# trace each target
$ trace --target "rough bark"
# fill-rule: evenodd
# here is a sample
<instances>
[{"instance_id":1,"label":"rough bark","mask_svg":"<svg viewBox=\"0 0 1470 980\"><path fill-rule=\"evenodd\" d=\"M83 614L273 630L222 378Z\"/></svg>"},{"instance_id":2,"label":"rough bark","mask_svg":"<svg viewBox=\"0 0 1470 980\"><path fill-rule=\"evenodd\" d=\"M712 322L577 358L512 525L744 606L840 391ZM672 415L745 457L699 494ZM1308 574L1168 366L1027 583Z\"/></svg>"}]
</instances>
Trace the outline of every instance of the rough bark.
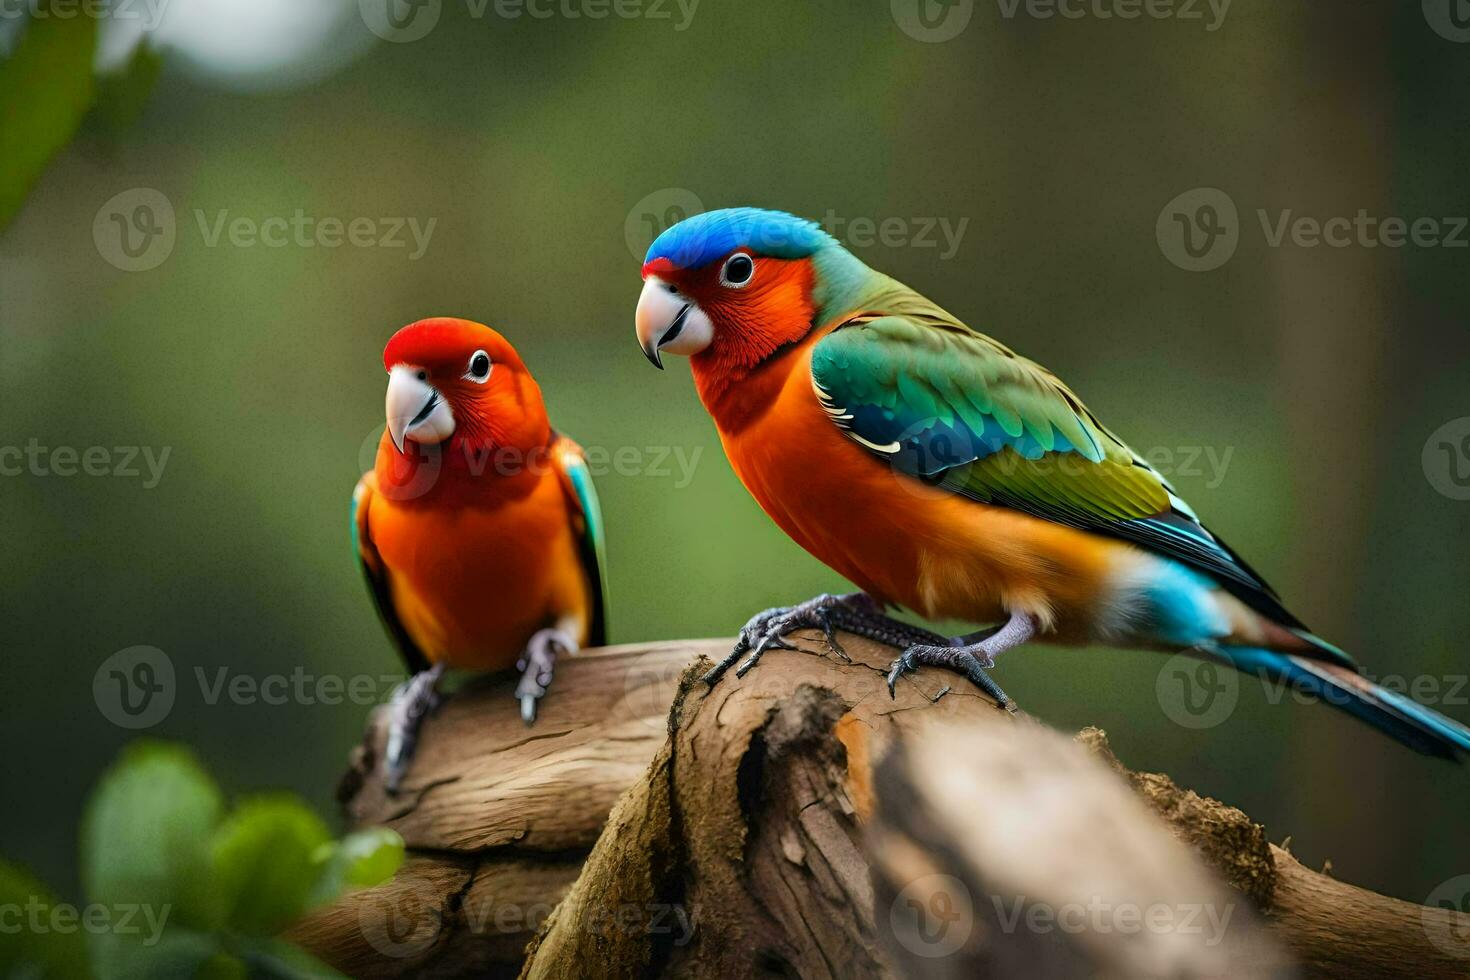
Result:
<instances>
[{"instance_id":1,"label":"rough bark","mask_svg":"<svg viewBox=\"0 0 1470 980\"><path fill-rule=\"evenodd\" d=\"M295 927L292 937L349 976L367 978L410 976L513 976L520 970L527 942L579 874L619 795L641 779L667 737L667 714L683 670L693 657L728 648L718 641L612 648L590 652L561 664L536 724L529 728L520 720L512 680L490 679L470 685L448 697L424 727L414 763L398 795L386 793L377 769L385 736L379 711L338 790L350 825L387 825L403 835L411 857L390 884L350 895Z\"/></svg>"},{"instance_id":2,"label":"rough bark","mask_svg":"<svg viewBox=\"0 0 1470 980\"><path fill-rule=\"evenodd\" d=\"M298 925L292 937L351 976L449 975L915 977L982 976L1289 976L1287 949L1307 976L1464 976L1470 963L1470 917L1386 899L1303 868L1239 811L1180 789L1162 775L1129 773L1113 758L1100 731L1083 732L1078 745L1021 715L1004 712L964 682L930 673L904 680L890 699L882 674L894 651L846 637L847 664L804 635L813 653L772 651L751 674L707 689L685 665L728 649L723 640L615 649L588 654L562 666L535 728L521 725L506 680L458 692L432 719L402 795L385 796L374 767L382 733L374 725L344 784L344 803L354 823L386 823L403 833L414 856L393 883L354 895Z\"/></svg>"}]
</instances>

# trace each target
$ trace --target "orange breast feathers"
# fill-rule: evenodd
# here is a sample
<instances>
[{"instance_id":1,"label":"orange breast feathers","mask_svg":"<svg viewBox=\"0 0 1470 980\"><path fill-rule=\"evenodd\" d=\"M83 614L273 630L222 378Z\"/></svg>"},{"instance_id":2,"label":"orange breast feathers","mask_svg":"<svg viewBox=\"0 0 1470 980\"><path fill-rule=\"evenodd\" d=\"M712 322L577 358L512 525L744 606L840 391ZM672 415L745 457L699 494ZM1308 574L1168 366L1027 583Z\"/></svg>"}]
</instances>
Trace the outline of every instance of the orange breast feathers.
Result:
<instances>
[{"instance_id":1,"label":"orange breast feathers","mask_svg":"<svg viewBox=\"0 0 1470 980\"><path fill-rule=\"evenodd\" d=\"M513 477L484 477L477 481L495 489L470 501L460 493L441 501L419 499L398 501L377 490L376 473L365 475L358 504L361 540L375 551L387 577L392 604L409 635L430 661L462 669L497 670L512 667L532 634L540 628L560 625L585 645L593 608L592 586L581 562L576 526L577 514L554 464L554 452L546 463Z\"/></svg>"},{"instance_id":2,"label":"orange breast feathers","mask_svg":"<svg viewBox=\"0 0 1470 980\"><path fill-rule=\"evenodd\" d=\"M842 433L818 403L810 383L810 350L826 331L813 331L813 335L762 365L716 399L707 402L734 470L767 514L802 547L874 597L907 607L927 617L995 623L1012 610L1030 611L1057 640L1085 639L1098 602L1107 593L1109 573L1136 553L1126 545L939 490L897 472Z\"/></svg>"}]
</instances>

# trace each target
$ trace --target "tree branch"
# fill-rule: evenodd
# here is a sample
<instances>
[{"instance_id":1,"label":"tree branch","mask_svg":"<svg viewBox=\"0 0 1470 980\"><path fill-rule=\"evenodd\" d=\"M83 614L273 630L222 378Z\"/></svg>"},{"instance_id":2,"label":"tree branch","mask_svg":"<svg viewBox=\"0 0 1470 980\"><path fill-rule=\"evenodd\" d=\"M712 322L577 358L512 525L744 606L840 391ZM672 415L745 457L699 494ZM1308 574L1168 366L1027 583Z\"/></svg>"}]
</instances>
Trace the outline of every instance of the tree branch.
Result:
<instances>
[{"instance_id":1,"label":"tree branch","mask_svg":"<svg viewBox=\"0 0 1470 980\"><path fill-rule=\"evenodd\" d=\"M1239 811L1179 788L1163 775L1129 773L1093 729L1073 741L998 707L963 681L926 672L901 682L892 700L882 676L894 650L844 636L850 664L826 652L819 638L796 634L815 653L771 651L753 672L706 690L690 660L724 654L727 640L591 651L562 665L534 729L520 724L509 680L489 680L456 693L430 721L403 793L390 798L376 775L383 731L375 724L342 787L353 823L386 823L404 835L413 857L393 883L352 896L300 923L292 938L352 976L587 975L878 977L1086 975L1200 977L1282 976L1290 954L1307 976L1464 976L1470 917L1397 902L1303 868Z\"/></svg>"}]
</instances>

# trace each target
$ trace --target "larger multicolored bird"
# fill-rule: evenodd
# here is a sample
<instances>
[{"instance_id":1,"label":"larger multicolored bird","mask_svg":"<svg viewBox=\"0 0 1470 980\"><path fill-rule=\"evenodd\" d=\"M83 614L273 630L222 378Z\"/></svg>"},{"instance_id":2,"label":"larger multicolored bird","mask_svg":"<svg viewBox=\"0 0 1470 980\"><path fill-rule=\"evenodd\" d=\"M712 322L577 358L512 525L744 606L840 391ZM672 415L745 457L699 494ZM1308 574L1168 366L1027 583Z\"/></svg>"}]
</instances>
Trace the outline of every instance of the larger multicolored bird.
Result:
<instances>
[{"instance_id":1,"label":"larger multicolored bird","mask_svg":"<svg viewBox=\"0 0 1470 980\"><path fill-rule=\"evenodd\" d=\"M603 534L597 498L581 448L551 429L539 387L511 345L492 328L466 320L434 317L405 326L388 341L382 361L389 375L385 427L373 470L363 476L353 494L353 526L357 553L383 621L414 676L393 696L385 764L389 786L395 788L408 764L419 724L438 701L437 687L445 668L495 672L516 665L523 671L516 691L526 723L534 721L536 702L547 692L557 655L604 643Z\"/></svg>"},{"instance_id":2,"label":"larger multicolored bird","mask_svg":"<svg viewBox=\"0 0 1470 980\"><path fill-rule=\"evenodd\" d=\"M742 674L793 628L844 629L904 646L888 683L925 664L957 671L1008 704L986 672L998 655L1031 639L1187 651L1318 694L1421 752L1452 757L1470 749L1469 729L1365 678L1348 656L1307 630L1255 571L1205 527L1163 477L1116 436L1053 373L978 332L913 290L863 264L816 224L774 211L740 208L696 215L666 230L648 249L636 317L637 337L648 359L661 368L661 352L690 355L697 391L714 420L734 470L768 515L803 547L863 590L763 612L746 624L731 655L709 675L712 682L744 655ZM902 605L924 616L1000 625L951 639L886 617L885 606Z\"/></svg>"}]
</instances>

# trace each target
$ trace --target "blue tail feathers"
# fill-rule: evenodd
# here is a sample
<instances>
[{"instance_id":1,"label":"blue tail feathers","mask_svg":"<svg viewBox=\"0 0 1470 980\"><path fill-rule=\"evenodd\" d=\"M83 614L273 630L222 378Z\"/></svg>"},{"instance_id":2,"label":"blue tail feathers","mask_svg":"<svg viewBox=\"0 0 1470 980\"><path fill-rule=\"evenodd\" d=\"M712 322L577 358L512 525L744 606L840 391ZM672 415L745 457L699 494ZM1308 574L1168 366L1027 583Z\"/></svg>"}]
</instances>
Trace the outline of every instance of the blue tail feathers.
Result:
<instances>
[{"instance_id":1,"label":"blue tail feathers","mask_svg":"<svg viewBox=\"0 0 1470 980\"><path fill-rule=\"evenodd\" d=\"M1418 703L1405 695L1374 683L1337 659L1326 660L1250 647L1220 645L1209 648L1209 652L1240 671L1272 681L1285 682L1357 717L1405 745L1424 754L1454 759L1462 752L1470 753L1470 728ZM1346 656L1332 647L1326 648L1346 660Z\"/></svg>"}]
</instances>

